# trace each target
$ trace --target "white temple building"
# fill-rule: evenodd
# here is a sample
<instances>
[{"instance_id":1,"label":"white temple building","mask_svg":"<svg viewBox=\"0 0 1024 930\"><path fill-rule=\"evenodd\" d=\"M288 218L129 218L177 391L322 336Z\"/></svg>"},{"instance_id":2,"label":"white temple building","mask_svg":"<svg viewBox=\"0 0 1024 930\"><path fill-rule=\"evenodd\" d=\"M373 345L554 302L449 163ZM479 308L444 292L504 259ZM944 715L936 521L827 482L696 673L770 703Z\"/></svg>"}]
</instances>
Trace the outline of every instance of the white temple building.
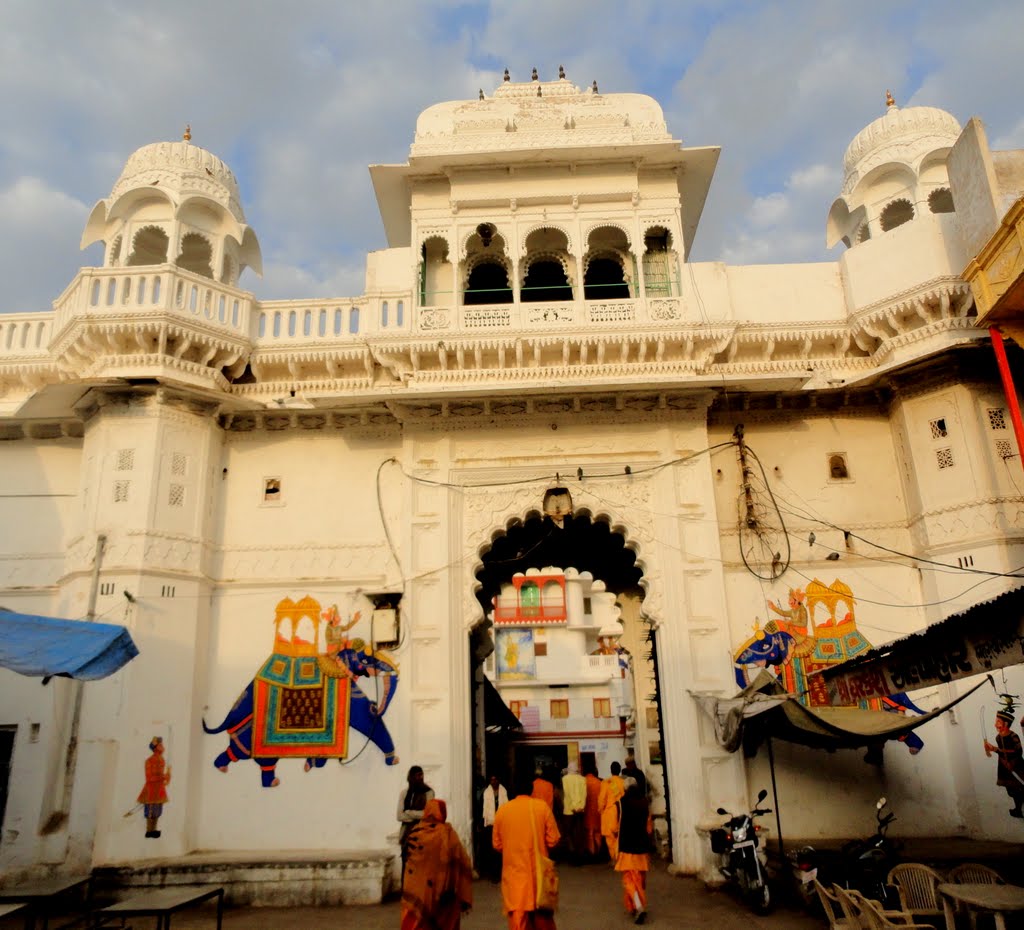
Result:
<instances>
[{"instance_id":1,"label":"white temple building","mask_svg":"<svg viewBox=\"0 0 1024 930\"><path fill-rule=\"evenodd\" d=\"M288 901L288 882L267 882L271 864L299 858L325 901L377 901L394 880L395 798L418 763L464 838L472 836L474 786L487 770L485 677L508 703L541 701L534 742L596 752L600 767L632 750L644 771L656 770L673 862L697 874L711 859L703 828L719 806L736 810L768 783L766 758L725 752L689 692L735 693L738 655L772 623L844 630L841 650L881 644L1016 586L1024 559L1024 477L986 325L978 325L979 290L1014 278L968 276L1024 192L1024 152L991 152L979 120L965 126L939 108L891 106L849 143L842 187L821 214L835 262L745 267L688 260L719 154L711 139L683 145L652 97L578 87L564 78L505 82L479 99L441 103L420 114L406 164L370 167L388 246L367 256L364 293L347 297L258 301L246 287L262 256L231 169L188 138L137 150L89 217L81 243L104 242L104 263L52 284L53 308L0 315L0 606L24 613L126 625L141 654L113 677L81 686L0 672L0 779L5 779L0 876L100 869L124 882L146 882L159 869L236 867L235 900ZM923 751L887 743L882 766L865 764L862 751L775 746L780 805L789 837L860 836L881 793L903 814L893 834L1022 840L984 746L997 698L985 689L920 729ZM172 774L156 837L146 836L139 799L152 737L160 735ZM553 584L529 610L561 595L564 617L547 624L523 613L522 585L538 575ZM535 678L509 678L509 633L529 631ZM557 478L573 495L562 527L542 514L542 499ZM620 653L591 656L619 620L632 678L618 678ZM971 684L956 681L910 695L926 711L950 700ZM1020 665L998 675L998 690L1024 694ZM72 773L65 762L72 730L79 746Z\"/></svg>"}]
</instances>

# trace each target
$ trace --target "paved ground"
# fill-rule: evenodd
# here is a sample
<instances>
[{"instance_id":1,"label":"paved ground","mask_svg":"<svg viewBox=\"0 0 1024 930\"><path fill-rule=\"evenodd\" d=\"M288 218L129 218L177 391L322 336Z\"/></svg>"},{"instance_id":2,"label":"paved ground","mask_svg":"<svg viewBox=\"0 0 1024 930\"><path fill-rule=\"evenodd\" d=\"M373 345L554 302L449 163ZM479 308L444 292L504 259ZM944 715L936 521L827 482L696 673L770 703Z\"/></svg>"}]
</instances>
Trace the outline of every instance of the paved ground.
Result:
<instances>
[{"instance_id":1,"label":"paved ground","mask_svg":"<svg viewBox=\"0 0 1024 930\"><path fill-rule=\"evenodd\" d=\"M670 876L662 863L649 875L649 917L646 925L670 930L824 930L825 922L782 906L766 918L755 915L728 892L710 892L696 879ZM622 908L620 880L609 865L577 867L560 866L562 905L556 919L559 930L622 930L633 925ZM377 906L337 908L249 908L229 911L224 920L225 930L357 930L397 930L401 918L397 901ZM463 921L463 930L501 930L508 926L501 912L499 887L483 880L474 884L475 908ZM213 911L183 912L173 918L173 930L212 930L215 924ZM133 921L133 930L142 930L153 924Z\"/></svg>"}]
</instances>

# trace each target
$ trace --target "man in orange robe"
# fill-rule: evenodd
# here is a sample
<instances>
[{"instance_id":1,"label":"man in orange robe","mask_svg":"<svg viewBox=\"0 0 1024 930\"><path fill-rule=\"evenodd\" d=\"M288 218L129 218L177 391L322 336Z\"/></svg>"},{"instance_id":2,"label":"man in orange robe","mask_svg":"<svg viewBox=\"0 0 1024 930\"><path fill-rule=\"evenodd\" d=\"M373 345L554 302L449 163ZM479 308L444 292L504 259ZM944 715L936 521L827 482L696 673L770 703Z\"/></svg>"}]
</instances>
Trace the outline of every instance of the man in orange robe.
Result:
<instances>
[{"instance_id":1,"label":"man in orange robe","mask_svg":"<svg viewBox=\"0 0 1024 930\"><path fill-rule=\"evenodd\" d=\"M624 782L620 775L621 767L618 761L611 763L611 776L602 782L598 802L601 819L601 832L605 839L612 862L617 858L618 850L619 815L618 802L623 796L625 792Z\"/></svg>"},{"instance_id":2,"label":"man in orange robe","mask_svg":"<svg viewBox=\"0 0 1024 930\"><path fill-rule=\"evenodd\" d=\"M536 799L544 801L550 809L554 809L554 788L552 783L543 776L542 770L537 769L535 773L535 777L532 784L532 791L531 796Z\"/></svg>"},{"instance_id":3,"label":"man in orange robe","mask_svg":"<svg viewBox=\"0 0 1024 930\"><path fill-rule=\"evenodd\" d=\"M537 892L536 857L535 842L544 857L559 842L560 836L551 808L528 795L530 787L529 777L519 786L523 792L496 811L492 840L494 848L503 854L502 880L501 885L504 910L508 917L509 930L556 930L553 913L538 910L536 906Z\"/></svg>"},{"instance_id":4,"label":"man in orange robe","mask_svg":"<svg viewBox=\"0 0 1024 930\"><path fill-rule=\"evenodd\" d=\"M598 777L593 763L588 761L584 769L586 784L586 801L584 811L584 824L585 848L588 856L595 858L601 853L601 820L599 802L601 781Z\"/></svg>"}]
</instances>

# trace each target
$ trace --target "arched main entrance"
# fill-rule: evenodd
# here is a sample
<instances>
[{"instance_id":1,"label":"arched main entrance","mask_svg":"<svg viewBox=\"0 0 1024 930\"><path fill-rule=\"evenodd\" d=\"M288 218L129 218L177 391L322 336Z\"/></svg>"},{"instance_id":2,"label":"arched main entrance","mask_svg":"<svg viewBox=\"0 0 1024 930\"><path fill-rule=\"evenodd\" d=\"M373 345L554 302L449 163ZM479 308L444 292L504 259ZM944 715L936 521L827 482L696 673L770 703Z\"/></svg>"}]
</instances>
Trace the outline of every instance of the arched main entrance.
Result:
<instances>
[{"instance_id":1,"label":"arched main entrance","mask_svg":"<svg viewBox=\"0 0 1024 930\"><path fill-rule=\"evenodd\" d=\"M470 632L474 704L474 781L481 788L494 773L508 786L516 769L546 769L556 778L570 761L595 764L601 777L607 777L609 764L632 755L649 780L657 829L669 853L669 801L665 777L655 635L643 618L643 569L624 532L579 510L558 525L536 511L510 521L482 550L475 576L480 587L475 594L486 619ZM619 674L625 682L618 691L612 680L608 696L580 680L603 672L596 669L608 669L604 685ZM509 674L509 645L518 628L523 633L527 662L514 642L516 672ZM621 638L603 637L621 612ZM520 719L522 731L509 729L510 711ZM628 703L618 696L628 690ZM574 634L559 640L563 632Z\"/></svg>"}]
</instances>

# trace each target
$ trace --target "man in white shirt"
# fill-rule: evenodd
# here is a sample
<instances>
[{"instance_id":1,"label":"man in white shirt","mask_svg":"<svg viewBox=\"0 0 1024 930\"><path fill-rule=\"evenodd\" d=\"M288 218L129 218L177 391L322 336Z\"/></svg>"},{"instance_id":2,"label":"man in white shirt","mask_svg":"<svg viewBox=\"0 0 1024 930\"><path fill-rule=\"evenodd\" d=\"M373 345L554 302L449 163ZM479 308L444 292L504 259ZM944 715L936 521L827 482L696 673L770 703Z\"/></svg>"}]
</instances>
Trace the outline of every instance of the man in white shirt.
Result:
<instances>
[{"instance_id":1,"label":"man in white shirt","mask_svg":"<svg viewBox=\"0 0 1024 930\"><path fill-rule=\"evenodd\" d=\"M578 773L578 765L574 762L569 764L565 773L562 777L563 809L563 836L565 840L570 861L580 865L584 851L583 820L587 791L585 778Z\"/></svg>"},{"instance_id":2,"label":"man in white shirt","mask_svg":"<svg viewBox=\"0 0 1024 930\"><path fill-rule=\"evenodd\" d=\"M493 829L496 811L509 800L505 787L501 785L498 776L491 774L488 785L484 790L482 800L482 810L484 835L482 843L483 859L481 872L487 876L492 882L499 882L501 874L501 854L494 850L492 845Z\"/></svg>"}]
</instances>

